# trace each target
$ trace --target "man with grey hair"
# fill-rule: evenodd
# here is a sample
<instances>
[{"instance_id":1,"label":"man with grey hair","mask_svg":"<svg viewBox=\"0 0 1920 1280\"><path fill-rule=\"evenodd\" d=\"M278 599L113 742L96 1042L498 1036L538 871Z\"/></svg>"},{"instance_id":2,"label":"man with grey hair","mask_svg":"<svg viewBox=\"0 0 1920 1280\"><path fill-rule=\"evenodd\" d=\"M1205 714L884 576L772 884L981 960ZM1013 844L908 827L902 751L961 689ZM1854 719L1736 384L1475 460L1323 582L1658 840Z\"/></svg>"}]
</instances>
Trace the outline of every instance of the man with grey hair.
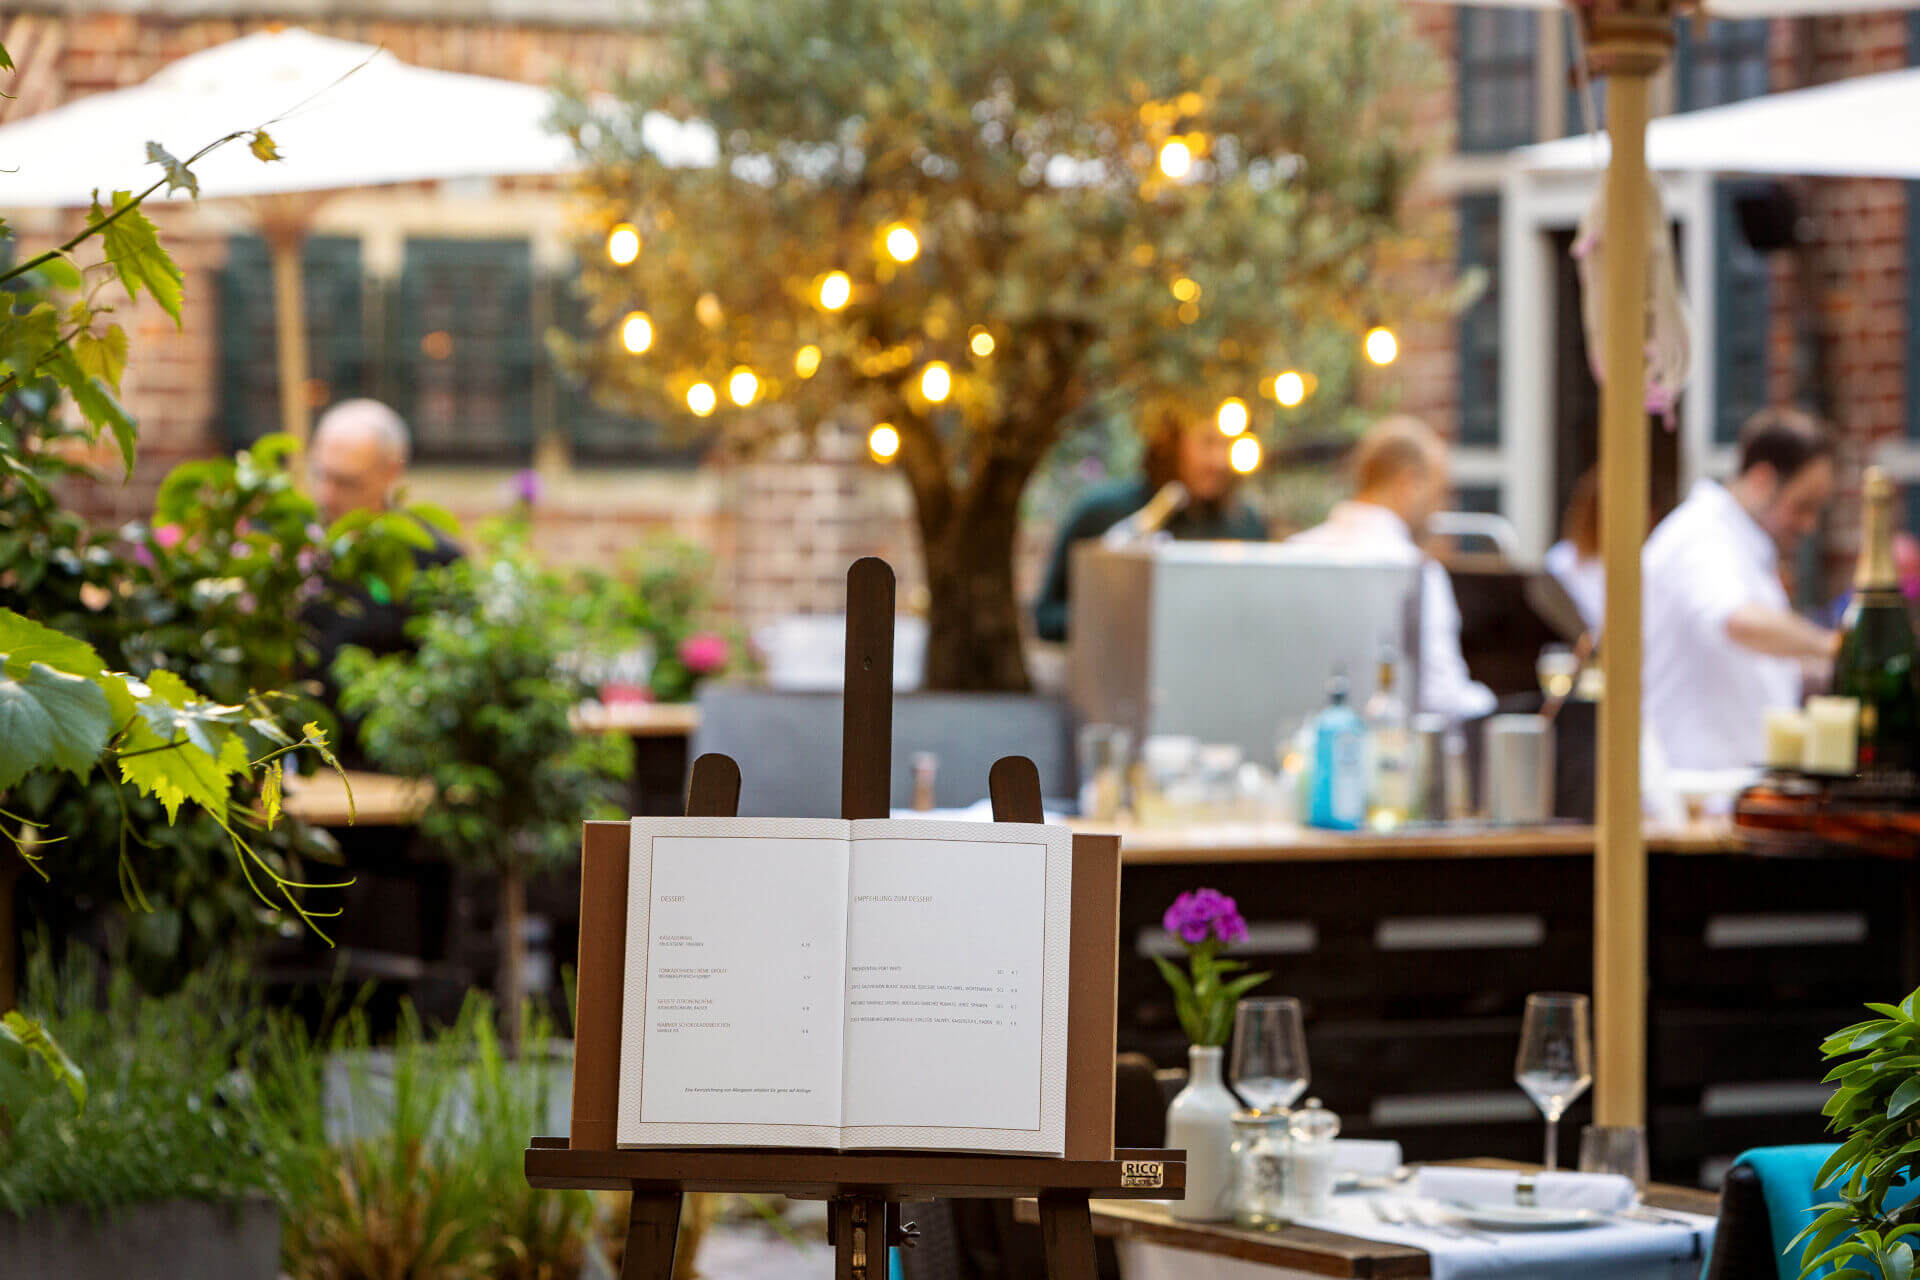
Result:
<instances>
[{"instance_id":1,"label":"man with grey hair","mask_svg":"<svg viewBox=\"0 0 1920 1280\"><path fill-rule=\"evenodd\" d=\"M329 408L317 422L310 445L308 463L313 495L329 523L359 509L386 510L405 474L411 452L407 426L396 412L379 401L364 398L344 401Z\"/></svg>"},{"instance_id":2,"label":"man with grey hair","mask_svg":"<svg viewBox=\"0 0 1920 1280\"><path fill-rule=\"evenodd\" d=\"M329 523L360 510L383 512L396 502L410 457L410 437L403 419L389 406L371 399L353 399L334 405L319 418L308 448L308 470L313 497ZM312 674L319 678L327 704L337 707L338 688L331 675L332 662L342 648L352 644L378 655L410 651L415 647L405 628L412 611L383 580L339 582L338 589L310 605L302 616L317 651ZM461 550L429 525L434 546L413 551L418 569L442 566L462 557ZM364 765L351 727L342 716L342 756L351 765Z\"/></svg>"}]
</instances>

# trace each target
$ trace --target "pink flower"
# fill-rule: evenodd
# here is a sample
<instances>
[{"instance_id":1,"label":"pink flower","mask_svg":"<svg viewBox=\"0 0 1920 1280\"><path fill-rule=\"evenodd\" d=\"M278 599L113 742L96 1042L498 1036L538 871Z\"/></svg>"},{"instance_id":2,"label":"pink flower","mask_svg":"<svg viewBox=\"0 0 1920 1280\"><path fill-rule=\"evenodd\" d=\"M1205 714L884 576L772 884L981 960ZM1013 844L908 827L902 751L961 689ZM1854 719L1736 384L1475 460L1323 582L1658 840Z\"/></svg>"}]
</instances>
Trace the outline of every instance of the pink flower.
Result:
<instances>
[{"instance_id":1,"label":"pink flower","mask_svg":"<svg viewBox=\"0 0 1920 1280\"><path fill-rule=\"evenodd\" d=\"M166 524L154 528L151 535L154 542L162 548L170 550L180 544L185 538L184 530L175 524Z\"/></svg>"},{"instance_id":2,"label":"pink flower","mask_svg":"<svg viewBox=\"0 0 1920 1280\"><path fill-rule=\"evenodd\" d=\"M690 672L696 675L707 675L726 667L730 657L730 648L725 638L713 632L703 631L687 636L679 645L678 656L682 664Z\"/></svg>"},{"instance_id":3,"label":"pink flower","mask_svg":"<svg viewBox=\"0 0 1920 1280\"><path fill-rule=\"evenodd\" d=\"M628 682L610 681L599 688L599 700L606 705L645 703L654 701L654 694L649 687Z\"/></svg>"}]
</instances>

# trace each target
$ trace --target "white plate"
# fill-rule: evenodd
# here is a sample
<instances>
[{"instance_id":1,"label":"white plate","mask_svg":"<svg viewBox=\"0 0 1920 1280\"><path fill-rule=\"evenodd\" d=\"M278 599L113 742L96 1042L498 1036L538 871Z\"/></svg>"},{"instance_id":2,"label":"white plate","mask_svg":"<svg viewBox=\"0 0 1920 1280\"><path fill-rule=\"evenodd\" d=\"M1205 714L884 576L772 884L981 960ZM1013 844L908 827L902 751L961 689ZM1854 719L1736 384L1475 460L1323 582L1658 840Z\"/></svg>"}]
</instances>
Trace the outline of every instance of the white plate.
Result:
<instances>
[{"instance_id":1,"label":"white plate","mask_svg":"<svg viewBox=\"0 0 1920 1280\"><path fill-rule=\"evenodd\" d=\"M1580 1228L1599 1225L1606 1221L1606 1214L1590 1209L1561 1209L1512 1205L1467 1204L1460 1202L1443 1202L1449 1212L1475 1225L1513 1230L1554 1230Z\"/></svg>"}]
</instances>

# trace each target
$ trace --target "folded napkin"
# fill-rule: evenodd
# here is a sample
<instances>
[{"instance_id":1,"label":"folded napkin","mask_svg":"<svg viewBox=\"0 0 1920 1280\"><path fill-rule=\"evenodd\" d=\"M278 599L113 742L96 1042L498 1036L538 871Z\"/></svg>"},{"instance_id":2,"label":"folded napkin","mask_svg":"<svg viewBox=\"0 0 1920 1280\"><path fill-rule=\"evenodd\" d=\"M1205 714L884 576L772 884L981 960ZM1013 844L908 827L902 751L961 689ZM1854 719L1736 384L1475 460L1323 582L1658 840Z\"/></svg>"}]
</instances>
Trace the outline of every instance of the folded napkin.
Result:
<instances>
[{"instance_id":1,"label":"folded napkin","mask_svg":"<svg viewBox=\"0 0 1920 1280\"><path fill-rule=\"evenodd\" d=\"M1633 1206L1637 1193L1631 1178L1614 1174L1566 1172L1525 1173L1513 1170L1428 1166L1420 1168L1414 1177L1413 1194L1424 1199L1482 1205L1525 1205L1553 1209L1585 1209L1617 1213ZM1531 1187L1531 1195L1522 1195L1523 1178Z\"/></svg>"},{"instance_id":2,"label":"folded napkin","mask_svg":"<svg viewBox=\"0 0 1920 1280\"><path fill-rule=\"evenodd\" d=\"M1336 1139L1333 1144L1333 1165L1336 1172L1366 1177L1386 1177L1395 1173L1403 1162L1402 1147L1397 1141L1384 1140Z\"/></svg>"}]
</instances>

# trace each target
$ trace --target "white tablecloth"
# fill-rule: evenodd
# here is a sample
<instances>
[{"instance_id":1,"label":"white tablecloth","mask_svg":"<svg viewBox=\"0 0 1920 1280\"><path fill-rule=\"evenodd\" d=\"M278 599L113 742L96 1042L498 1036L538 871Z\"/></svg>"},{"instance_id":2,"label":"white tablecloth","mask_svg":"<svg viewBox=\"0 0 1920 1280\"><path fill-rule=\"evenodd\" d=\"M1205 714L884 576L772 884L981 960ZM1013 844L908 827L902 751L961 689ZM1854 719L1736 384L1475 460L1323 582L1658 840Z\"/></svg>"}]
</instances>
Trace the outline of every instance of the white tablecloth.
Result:
<instances>
[{"instance_id":1,"label":"white tablecloth","mask_svg":"<svg viewBox=\"0 0 1920 1280\"><path fill-rule=\"evenodd\" d=\"M1553 1280L1696 1280L1711 1248L1716 1220L1698 1215L1673 1215L1689 1219L1689 1227L1627 1221L1567 1230L1493 1231L1497 1243L1451 1238L1429 1228L1384 1225L1368 1207L1366 1194L1336 1196L1330 1215L1301 1224L1351 1236L1414 1246L1431 1255L1433 1280L1470 1280L1549 1277ZM1272 1280L1286 1273L1267 1266L1158 1245L1123 1242L1119 1252L1123 1280ZM1421 1205L1422 1214L1438 1214L1433 1206Z\"/></svg>"}]
</instances>

